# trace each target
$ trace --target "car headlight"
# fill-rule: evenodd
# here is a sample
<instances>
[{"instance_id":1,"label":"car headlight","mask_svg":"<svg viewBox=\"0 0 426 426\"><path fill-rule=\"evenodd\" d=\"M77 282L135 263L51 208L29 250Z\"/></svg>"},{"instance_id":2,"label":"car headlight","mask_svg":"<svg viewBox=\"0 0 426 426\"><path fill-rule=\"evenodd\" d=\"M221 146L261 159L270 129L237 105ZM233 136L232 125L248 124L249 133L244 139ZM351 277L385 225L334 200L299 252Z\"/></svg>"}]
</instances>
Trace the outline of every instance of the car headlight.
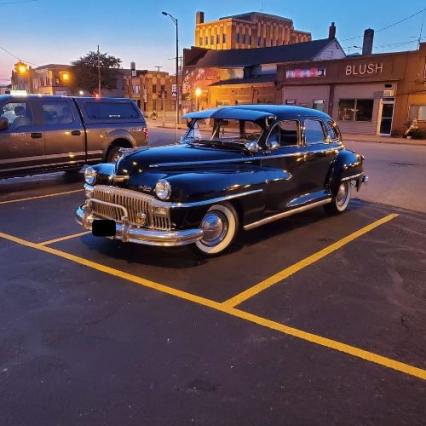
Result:
<instances>
[{"instance_id":1,"label":"car headlight","mask_svg":"<svg viewBox=\"0 0 426 426\"><path fill-rule=\"evenodd\" d=\"M94 184L96 180L97 173L95 169L91 167L87 167L84 172L85 182L89 185L94 185Z\"/></svg>"},{"instance_id":2,"label":"car headlight","mask_svg":"<svg viewBox=\"0 0 426 426\"><path fill-rule=\"evenodd\" d=\"M160 200L166 200L170 198L171 192L171 187L170 183L166 180L162 180L158 181L155 187L155 192L157 196Z\"/></svg>"}]
</instances>

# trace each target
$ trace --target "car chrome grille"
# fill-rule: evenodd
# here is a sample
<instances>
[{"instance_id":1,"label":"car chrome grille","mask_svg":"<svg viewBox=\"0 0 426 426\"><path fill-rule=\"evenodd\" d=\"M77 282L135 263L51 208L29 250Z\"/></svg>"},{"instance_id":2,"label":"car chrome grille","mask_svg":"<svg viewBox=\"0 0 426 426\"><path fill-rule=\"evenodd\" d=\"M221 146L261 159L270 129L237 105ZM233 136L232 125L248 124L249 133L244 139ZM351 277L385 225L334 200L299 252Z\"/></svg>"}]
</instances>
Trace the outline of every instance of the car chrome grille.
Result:
<instances>
[{"instance_id":1,"label":"car chrome grille","mask_svg":"<svg viewBox=\"0 0 426 426\"><path fill-rule=\"evenodd\" d=\"M160 230L168 230L172 229L169 211L167 209L167 215L161 215L155 214L155 204L157 200L152 196L127 189L104 185L96 185L94 188L92 199L101 201L116 205L117 207L94 202L91 205L91 209L94 214L102 217L120 222L122 219L123 211L119 206L123 207L127 210L129 223L135 226Z\"/></svg>"}]
</instances>

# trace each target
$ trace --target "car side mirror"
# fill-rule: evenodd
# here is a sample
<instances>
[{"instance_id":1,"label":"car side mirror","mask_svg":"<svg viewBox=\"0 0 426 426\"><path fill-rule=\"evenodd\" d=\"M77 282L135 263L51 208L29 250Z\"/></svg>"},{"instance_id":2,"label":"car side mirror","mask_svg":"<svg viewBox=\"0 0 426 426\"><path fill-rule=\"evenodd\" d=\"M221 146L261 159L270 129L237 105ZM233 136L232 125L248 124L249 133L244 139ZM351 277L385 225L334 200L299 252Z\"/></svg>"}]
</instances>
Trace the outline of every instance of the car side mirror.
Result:
<instances>
[{"instance_id":1,"label":"car side mirror","mask_svg":"<svg viewBox=\"0 0 426 426\"><path fill-rule=\"evenodd\" d=\"M0 120L0 131L3 130L4 130L8 129L9 125L9 121L4 117L1 117Z\"/></svg>"}]
</instances>

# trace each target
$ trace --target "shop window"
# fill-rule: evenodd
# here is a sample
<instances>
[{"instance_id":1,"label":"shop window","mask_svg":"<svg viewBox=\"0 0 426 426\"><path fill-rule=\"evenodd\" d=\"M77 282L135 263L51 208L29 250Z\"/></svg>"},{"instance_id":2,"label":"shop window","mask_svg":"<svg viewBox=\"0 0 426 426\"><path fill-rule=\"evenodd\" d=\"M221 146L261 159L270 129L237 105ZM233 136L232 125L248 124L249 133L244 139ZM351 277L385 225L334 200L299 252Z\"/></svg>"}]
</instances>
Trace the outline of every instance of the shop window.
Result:
<instances>
[{"instance_id":1,"label":"shop window","mask_svg":"<svg viewBox=\"0 0 426 426\"><path fill-rule=\"evenodd\" d=\"M308 145L324 142L325 136L323 127L320 121L309 119L304 120L305 136L305 143Z\"/></svg>"},{"instance_id":2,"label":"shop window","mask_svg":"<svg viewBox=\"0 0 426 426\"><path fill-rule=\"evenodd\" d=\"M374 99L341 99L339 102L339 120L344 121L371 121L373 112L374 103Z\"/></svg>"}]
</instances>

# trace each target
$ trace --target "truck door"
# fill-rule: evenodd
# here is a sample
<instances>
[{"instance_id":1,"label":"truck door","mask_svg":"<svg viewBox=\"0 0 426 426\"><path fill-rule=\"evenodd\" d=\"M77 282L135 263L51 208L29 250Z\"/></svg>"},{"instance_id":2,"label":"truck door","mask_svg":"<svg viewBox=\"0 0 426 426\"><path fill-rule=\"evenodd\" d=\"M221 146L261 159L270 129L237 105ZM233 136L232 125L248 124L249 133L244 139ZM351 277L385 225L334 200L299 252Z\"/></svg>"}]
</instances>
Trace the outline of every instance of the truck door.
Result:
<instances>
[{"instance_id":1,"label":"truck door","mask_svg":"<svg viewBox=\"0 0 426 426\"><path fill-rule=\"evenodd\" d=\"M44 146L43 136L38 125L34 119L34 111L32 107L31 102L28 98L12 98L0 105L0 117L8 119L8 128L0 131L0 174L7 175L12 175L15 173L21 173L27 170L38 167L43 163Z\"/></svg>"},{"instance_id":2,"label":"truck door","mask_svg":"<svg viewBox=\"0 0 426 426\"><path fill-rule=\"evenodd\" d=\"M84 163L86 158L85 147L85 139L84 130L78 113L72 99L66 98L41 98L36 100L38 104L38 110L41 116L43 131L45 150L45 161L51 166L79 165Z\"/></svg>"}]
</instances>

